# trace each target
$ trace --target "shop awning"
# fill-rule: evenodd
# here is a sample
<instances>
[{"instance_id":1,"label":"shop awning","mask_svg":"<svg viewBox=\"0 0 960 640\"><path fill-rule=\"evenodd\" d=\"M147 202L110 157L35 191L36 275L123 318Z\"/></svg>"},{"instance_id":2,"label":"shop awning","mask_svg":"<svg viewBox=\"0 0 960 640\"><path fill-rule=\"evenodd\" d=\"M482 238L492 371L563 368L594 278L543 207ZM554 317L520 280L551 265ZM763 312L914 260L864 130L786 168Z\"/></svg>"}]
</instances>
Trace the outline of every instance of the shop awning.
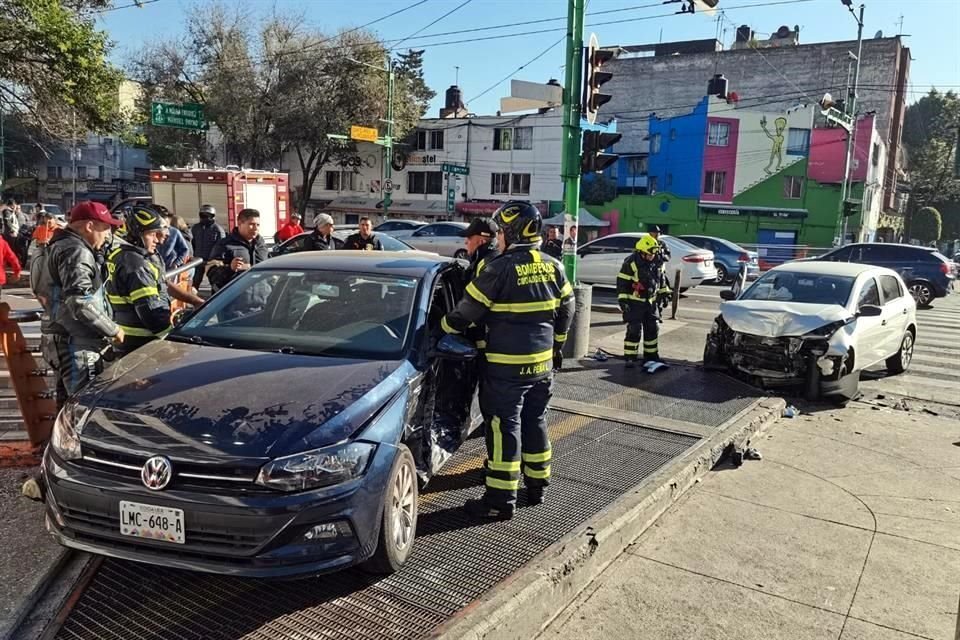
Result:
<instances>
[{"instance_id":1,"label":"shop awning","mask_svg":"<svg viewBox=\"0 0 960 640\"><path fill-rule=\"evenodd\" d=\"M745 206L717 203L705 203L701 202L699 206L705 214L729 217L761 217L787 219L805 219L810 215L807 209L801 209L755 206Z\"/></svg>"},{"instance_id":2,"label":"shop awning","mask_svg":"<svg viewBox=\"0 0 960 640\"><path fill-rule=\"evenodd\" d=\"M390 203L389 214L394 215L418 215L437 216L448 215L445 201L435 200L399 200L395 199ZM354 213L363 213L383 215L383 198L367 198L351 196L345 196L334 199L324 208L327 210Z\"/></svg>"},{"instance_id":3,"label":"shop awning","mask_svg":"<svg viewBox=\"0 0 960 640\"><path fill-rule=\"evenodd\" d=\"M578 213L577 226L584 228L592 228L609 227L611 222L603 220L597 218L584 208L580 208ZM544 225L549 226L555 226L562 227L565 223L565 213L560 213L544 221Z\"/></svg>"}]
</instances>

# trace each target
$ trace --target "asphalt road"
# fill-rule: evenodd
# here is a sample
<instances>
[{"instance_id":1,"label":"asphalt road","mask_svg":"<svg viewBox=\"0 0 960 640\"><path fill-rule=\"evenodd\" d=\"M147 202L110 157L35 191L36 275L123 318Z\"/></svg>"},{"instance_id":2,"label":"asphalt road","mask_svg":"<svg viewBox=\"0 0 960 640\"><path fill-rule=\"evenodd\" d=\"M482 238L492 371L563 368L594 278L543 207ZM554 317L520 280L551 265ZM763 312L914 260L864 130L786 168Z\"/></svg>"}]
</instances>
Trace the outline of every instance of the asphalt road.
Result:
<instances>
[{"instance_id":1,"label":"asphalt road","mask_svg":"<svg viewBox=\"0 0 960 640\"><path fill-rule=\"evenodd\" d=\"M892 400L895 404L901 397L920 401L923 406L943 405L943 412L960 417L960 291L936 301L931 308L918 310L917 317L919 327L915 355L910 368L905 374L890 376L880 366L863 373L860 381L864 401L884 403ZM681 298L676 320L665 319L661 327L660 353L664 358L701 363L705 340L714 319L719 313L721 286L702 285L688 291ZM591 344L594 351L605 338L614 335L622 336L624 327L619 314L614 312L616 301L611 289L595 288L593 294L594 308L591 319Z\"/></svg>"}]
</instances>

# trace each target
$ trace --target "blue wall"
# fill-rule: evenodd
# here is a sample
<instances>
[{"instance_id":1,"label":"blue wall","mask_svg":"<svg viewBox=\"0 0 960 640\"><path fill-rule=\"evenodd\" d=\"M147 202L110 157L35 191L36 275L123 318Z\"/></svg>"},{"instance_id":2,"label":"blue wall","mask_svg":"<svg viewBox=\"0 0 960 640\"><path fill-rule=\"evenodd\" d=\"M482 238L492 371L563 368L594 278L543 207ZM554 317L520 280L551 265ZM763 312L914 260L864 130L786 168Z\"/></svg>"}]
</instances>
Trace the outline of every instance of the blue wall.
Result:
<instances>
[{"instance_id":1,"label":"blue wall","mask_svg":"<svg viewBox=\"0 0 960 640\"><path fill-rule=\"evenodd\" d=\"M657 177L657 192L669 192L679 197L690 198L699 198L701 191L701 178L706 138L708 99L704 98L690 114L661 120L654 115L650 116L649 124L650 148L648 175ZM653 139L656 134L660 134L660 148L658 153L653 153ZM666 178L672 173L672 183Z\"/></svg>"}]
</instances>

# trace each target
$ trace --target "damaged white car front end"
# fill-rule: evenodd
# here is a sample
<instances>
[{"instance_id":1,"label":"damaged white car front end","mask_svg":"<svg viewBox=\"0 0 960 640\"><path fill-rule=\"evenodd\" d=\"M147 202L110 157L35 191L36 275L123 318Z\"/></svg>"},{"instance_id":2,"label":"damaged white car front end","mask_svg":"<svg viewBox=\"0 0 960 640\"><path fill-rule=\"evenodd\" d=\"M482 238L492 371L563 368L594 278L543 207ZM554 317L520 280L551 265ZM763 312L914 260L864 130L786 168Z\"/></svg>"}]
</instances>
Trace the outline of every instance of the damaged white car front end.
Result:
<instances>
[{"instance_id":1,"label":"damaged white car front end","mask_svg":"<svg viewBox=\"0 0 960 640\"><path fill-rule=\"evenodd\" d=\"M856 319L845 307L838 305L817 305L765 300L741 300L723 303L708 337L704 355L705 367L731 370L766 388L804 385L808 397L833 396L849 399L856 395L859 373L855 370L851 355L855 352L852 324Z\"/></svg>"}]
</instances>

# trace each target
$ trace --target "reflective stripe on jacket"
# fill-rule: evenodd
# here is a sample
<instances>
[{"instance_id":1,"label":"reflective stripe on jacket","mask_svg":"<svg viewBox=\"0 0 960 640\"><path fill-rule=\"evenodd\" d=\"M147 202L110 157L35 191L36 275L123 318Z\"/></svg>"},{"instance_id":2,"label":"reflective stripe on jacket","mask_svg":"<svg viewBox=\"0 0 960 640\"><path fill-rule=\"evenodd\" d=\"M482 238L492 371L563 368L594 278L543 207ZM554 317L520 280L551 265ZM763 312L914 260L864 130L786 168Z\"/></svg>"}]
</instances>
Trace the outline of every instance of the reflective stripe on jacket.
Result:
<instances>
[{"instance_id":1,"label":"reflective stripe on jacket","mask_svg":"<svg viewBox=\"0 0 960 640\"><path fill-rule=\"evenodd\" d=\"M110 251L107 257L108 272L107 297L114 310L114 319L127 335L145 338L161 337L171 329L170 313L170 300L168 295L162 267L141 248L127 243L123 243Z\"/></svg>"}]
</instances>

